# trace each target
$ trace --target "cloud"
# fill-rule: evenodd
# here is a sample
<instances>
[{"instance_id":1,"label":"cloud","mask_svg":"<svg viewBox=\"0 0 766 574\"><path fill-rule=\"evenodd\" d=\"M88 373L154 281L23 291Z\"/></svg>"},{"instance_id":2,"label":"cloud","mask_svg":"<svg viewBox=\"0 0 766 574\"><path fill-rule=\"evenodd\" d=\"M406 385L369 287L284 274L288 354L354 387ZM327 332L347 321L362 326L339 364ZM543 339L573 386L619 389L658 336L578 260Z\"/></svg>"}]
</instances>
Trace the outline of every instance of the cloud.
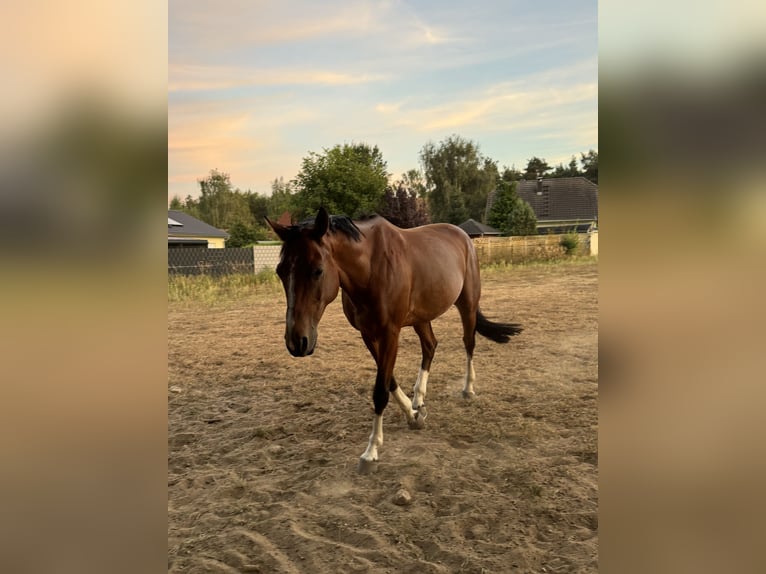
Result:
<instances>
[{"instance_id":1,"label":"cloud","mask_svg":"<svg viewBox=\"0 0 766 574\"><path fill-rule=\"evenodd\" d=\"M302 69L259 69L241 66L174 65L169 68L168 90L172 92L224 90L250 86L262 86L315 85L338 86L371 83L385 79L383 75L369 74L353 74L324 70Z\"/></svg>"},{"instance_id":2,"label":"cloud","mask_svg":"<svg viewBox=\"0 0 766 574\"><path fill-rule=\"evenodd\" d=\"M386 22L396 20L391 14L392 3L369 0L344 0L317 2L261 2L250 0L229 1L224 8L220 3L204 0L186 0L170 3L170 17L176 35L175 42L202 53L207 53L310 41L341 37L362 37L372 34ZM178 51L178 56L183 58L183 51Z\"/></svg>"},{"instance_id":3,"label":"cloud","mask_svg":"<svg viewBox=\"0 0 766 574\"><path fill-rule=\"evenodd\" d=\"M401 101L396 103L380 103L375 106L376 111L382 114L395 114L399 112L403 104Z\"/></svg>"},{"instance_id":4,"label":"cloud","mask_svg":"<svg viewBox=\"0 0 766 574\"><path fill-rule=\"evenodd\" d=\"M375 107L379 113L388 114L397 125L411 127L423 132L454 130L471 127L478 127L491 130L504 130L513 127L539 127L555 125L572 108L584 103L597 101L598 87L596 82L579 83L571 86L530 88L519 82L493 86L481 94L470 95L466 98L448 101L435 106L418 108L404 108L399 104L380 103Z\"/></svg>"}]
</instances>

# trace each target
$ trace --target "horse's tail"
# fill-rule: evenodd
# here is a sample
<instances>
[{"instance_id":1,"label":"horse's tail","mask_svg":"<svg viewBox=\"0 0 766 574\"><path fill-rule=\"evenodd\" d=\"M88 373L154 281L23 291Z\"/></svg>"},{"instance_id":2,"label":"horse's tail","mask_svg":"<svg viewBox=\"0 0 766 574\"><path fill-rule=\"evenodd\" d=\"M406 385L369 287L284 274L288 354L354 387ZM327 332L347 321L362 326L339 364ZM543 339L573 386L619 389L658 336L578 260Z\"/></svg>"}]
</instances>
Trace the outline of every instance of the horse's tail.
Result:
<instances>
[{"instance_id":1,"label":"horse's tail","mask_svg":"<svg viewBox=\"0 0 766 574\"><path fill-rule=\"evenodd\" d=\"M488 338L498 343L507 343L510 339L510 337L519 334L523 329L519 324L511 323L502 323L490 321L484 316L480 310L477 310L477 316L476 331L483 336Z\"/></svg>"}]
</instances>

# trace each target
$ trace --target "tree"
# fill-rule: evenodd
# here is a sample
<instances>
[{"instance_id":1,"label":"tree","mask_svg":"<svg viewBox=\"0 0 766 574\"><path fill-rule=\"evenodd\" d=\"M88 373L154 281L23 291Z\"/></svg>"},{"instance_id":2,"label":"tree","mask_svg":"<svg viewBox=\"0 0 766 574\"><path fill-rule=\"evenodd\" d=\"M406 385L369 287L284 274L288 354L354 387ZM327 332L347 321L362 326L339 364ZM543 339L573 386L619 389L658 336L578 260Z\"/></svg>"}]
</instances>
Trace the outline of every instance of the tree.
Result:
<instances>
[{"instance_id":1,"label":"tree","mask_svg":"<svg viewBox=\"0 0 766 574\"><path fill-rule=\"evenodd\" d=\"M488 194L495 186L497 178L497 167L494 161L481 155L478 145L457 135L452 135L438 145L429 142L421 149L420 158L423 166L427 189L426 194L433 222L461 223L470 217L482 221Z\"/></svg>"},{"instance_id":2,"label":"tree","mask_svg":"<svg viewBox=\"0 0 766 574\"><path fill-rule=\"evenodd\" d=\"M534 156L529 159L523 175L524 179L533 180L540 177L544 177L546 173L552 169L544 159Z\"/></svg>"},{"instance_id":3,"label":"tree","mask_svg":"<svg viewBox=\"0 0 766 574\"><path fill-rule=\"evenodd\" d=\"M426 198L426 182L422 172L417 169L411 169L402 175L401 180L394 185L398 188L398 184L402 184L409 190L416 193L419 198Z\"/></svg>"},{"instance_id":4,"label":"tree","mask_svg":"<svg viewBox=\"0 0 766 574\"><path fill-rule=\"evenodd\" d=\"M289 182L285 183L282 176L271 183L272 194L268 199L268 214L269 218L275 221L285 212L289 212L293 209L294 195L292 184Z\"/></svg>"},{"instance_id":5,"label":"tree","mask_svg":"<svg viewBox=\"0 0 766 574\"><path fill-rule=\"evenodd\" d=\"M253 221L256 225L265 227L265 218L269 213L269 198L260 194L247 191L246 196L249 210Z\"/></svg>"},{"instance_id":6,"label":"tree","mask_svg":"<svg viewBox=\"0 0 766 574\"><path fill-rule=\"evenodd\" d=\"M380 214L394 224L402 228L411 228L426 224L430 222L424 198L419 198L415 190L408 188L403 181L399 181L393 186L386 187L384 198L384 204L381 210Z\"/></svg>"},{"instance_id":7,"label":"tree","mask_svg":"<svg viewBox=\"0 0 766 574\"><path fill-rule=\"evenodd\" d=\"M580 162L582 165L582 175L594 183L598 185L598 152L591 149L587 154L581 153L581 158Z\"/></svg>"},{"instance_id":8,"label":"tree","mask_svg":"<svg viewBox=\"0 0 766 574\"><path fill-rule=\"evenodd\" d=\"M311 152L309 156L303 159L302 167L294 182L296 193L293 199L294 214L300 218L311 216L323 205L330 213L344 214L354 218L378 211L381 207L388 179L387 166L377 146L371 147L365 143L337 145L321 154Z\"/></svg>"},{"instance_id":9,"label":"tree","mask_svg":"<svg viewBox=\"0 0 766 574\"><path fill-rule=\"evenodd\" d=\"M183 203L182 211L190 215L199 219L200 217L200 212L198 202L188 194Z\"/></svg>"},{"instance_id":10,"label":"tree","mask_svg":"<svg viewBox=\"0 0 766 574\"><path fill-rule=\"evenodd\" d=\"M536 233L536 218L532 207L524 200L517 195L515 182L500 181L495 194L495 198L487 218L487 224L499 230L505 235L532 235Z\"/></svg>"},{"instance_id":11,"label":"tree","mask_svg":"<svg viewBox=\"0 0 766 574\"><path fill-rule=\"evenodd\" d=\"M523 173L515 168L515 165L509 168L505 165L501 174L500 173L500 177L503 181L510 182L517 181L523 178Z\"/></svg>"},{"instance_id":12,"label":"tree","mask_svg":"<svg viewBox=\"0 0 766 574\"><path fill-rule=\"evenodd\" d=\"M227 229L237 222L250 222L252 218L247 197L238 190L233 189L229 174L214 169L210 171L208 177L198 180L200 186L201 194L197 203L200 219L213 226L222 229Z\"/></svg>"},{"instance_id":13,"label":"tree","mask_svg":"<svg viewBox=\"0 0 766 574\"><path fill-rule=\"evenodd\" d=\"M228 229L229 237L226 241L226 247L243 247L251 245L255 242L255 235L251 226L249 226L242 222L236 222Z\"/></svg>"},{"instance_id":14,"label":"tree","mask_svg":"<svg viewBox=\"0 0 766 574\"><path fill-rule=\"evenodd\" d=\"M171 201L169 207L170 210L182 211L184 207L184 206L179 196L175 195L174 196Z\"/></svg>"},{"instance_id":15,"label":"tree","mask_svg":"<svg viewBox=\"0 0 766 574\"><path fill-rule=\"evenodd\" d=\"M577 177L582 175L578 167L577 161L575 157L576 156L572 156L570 162L566 167L560 163L555 167L553 172L552 177L556 178L569 177Z\"/></svg>"}]
</instances>

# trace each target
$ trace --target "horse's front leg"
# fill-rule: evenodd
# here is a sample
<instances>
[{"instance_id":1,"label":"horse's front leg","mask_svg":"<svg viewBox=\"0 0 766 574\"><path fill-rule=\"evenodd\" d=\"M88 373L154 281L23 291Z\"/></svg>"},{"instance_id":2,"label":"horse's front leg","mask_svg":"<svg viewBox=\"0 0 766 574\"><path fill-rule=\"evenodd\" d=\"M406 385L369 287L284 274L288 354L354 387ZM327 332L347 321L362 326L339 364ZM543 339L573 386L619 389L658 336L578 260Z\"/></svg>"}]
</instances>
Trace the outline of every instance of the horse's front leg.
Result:
<instances>
[{"instance_id":1,"label":"horse's front leg","mask_svg":"<svg viewBox=\"0 0 766 574\"><path fill-rule=\"evenodd\" d=\"M395 400L398 405L405 416L409 428L414 429L423 429L425 425L424 423L425 417L417 410L413 409L412 402L407 396L401 387L397 384L394 376L392 375L390 380L389 387L390 394ZM363 335L363 339L371 355L377 363L378 359L378 349L377 342L370 337Z\"/></svg>"},{"instance_id":2,"label":"horse's front leg","mask_svg":"<svg viewBox=\"0 0 766 574\"><path fill-rule=\"evenodd\" d=\"M417 430L425 428L425 415L418 410L413 409L412 402L402 389L396 382L393 376L390 385L390 394L393 396L406 418L409 428Z\"/></svg>"},{"instance_id":3,"label":"horse's front leg","mask_svg":"<svg viewBox=\"0 0 766 574\"><path fill-rule=\"evenodd\" d=\"M382 420L383 412L388 403L389 393L398 346L398 330L391 329L378 338L369 338L376 352L377 372L373 392L374 416L368 446L360 458L358 469L360 473L366 474L375 470L379 456L378 449L383 445L383 435ZM366 343L369 337L365 337Z\"/></svg>"}]
</instances>

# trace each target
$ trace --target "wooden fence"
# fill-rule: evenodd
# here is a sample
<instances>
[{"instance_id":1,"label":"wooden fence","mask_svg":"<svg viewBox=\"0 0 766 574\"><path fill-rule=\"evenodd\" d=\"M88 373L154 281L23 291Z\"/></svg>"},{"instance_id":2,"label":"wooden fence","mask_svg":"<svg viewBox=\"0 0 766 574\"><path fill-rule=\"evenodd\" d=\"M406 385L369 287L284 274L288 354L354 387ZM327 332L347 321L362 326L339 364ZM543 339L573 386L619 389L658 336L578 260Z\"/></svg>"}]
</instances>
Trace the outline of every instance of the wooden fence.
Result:
<instances>
[{"instance_id":1,"label":"wooden fence","mask_svg":"<svg viewBox=\"0 0 766 574\"><path fill-rule=\"evenodd\" d=\"M517 263L527 261L556 259L566 255L566 249L562 244L562 239L569 236L556 234L551 235L514 236L510 237L488 237L474 238L474 243L479 261L481 265L500 263ZM571 255L587 255L594 254L591 249L591 234L583 233L572 235L577 237L577 244L572 250Z\"/></svg>"}]
</instances>

